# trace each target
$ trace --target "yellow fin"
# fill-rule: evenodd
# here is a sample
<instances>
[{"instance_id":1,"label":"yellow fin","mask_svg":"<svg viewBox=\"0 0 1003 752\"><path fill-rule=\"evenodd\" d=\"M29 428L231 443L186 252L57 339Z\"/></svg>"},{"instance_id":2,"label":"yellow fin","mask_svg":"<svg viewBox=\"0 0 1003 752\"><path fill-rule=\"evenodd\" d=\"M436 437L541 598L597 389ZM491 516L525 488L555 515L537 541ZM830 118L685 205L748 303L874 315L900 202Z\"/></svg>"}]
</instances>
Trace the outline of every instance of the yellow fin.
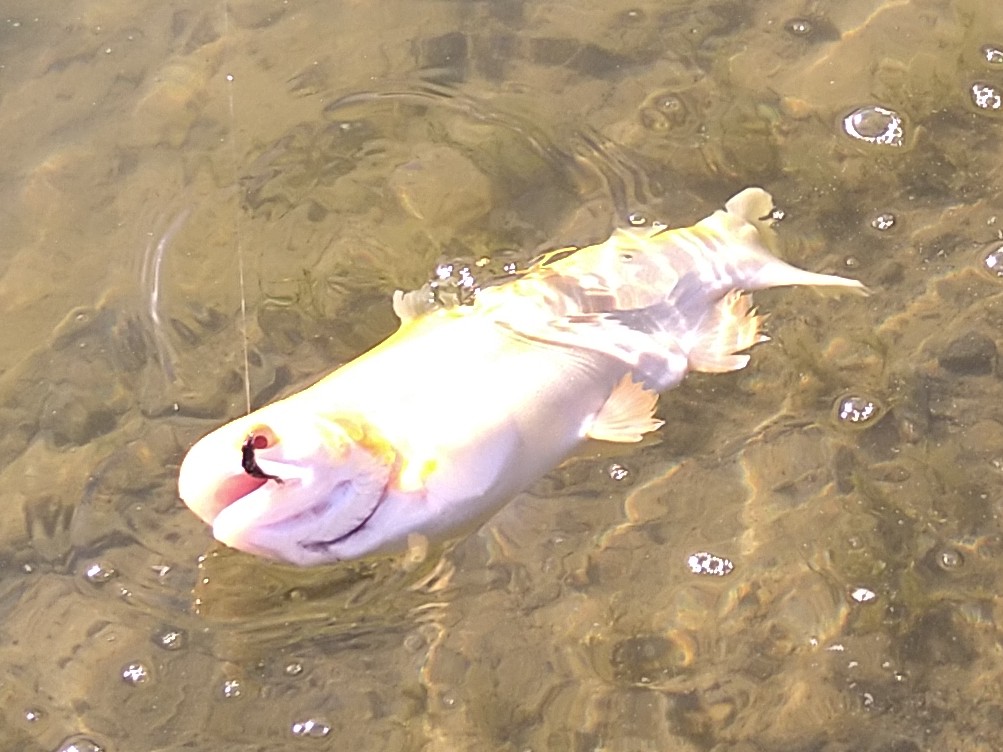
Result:
<instances>
[{"instance_id":1,"label":"yellow fin","mask_svg":"<svg viewBox=\"0 0 1003 752\"><path fill-rule=\"evenodd\" d=\"M750 356L737 353L769 338L759 332L760 318L751 307L751 297L736 290L730 292L715 306L707 320L701 323L698 339L687 355L690 370L712 373L721 373L741 369L747 365Z\"/></svg>"},{"instance_id":2,"label":"yellow fin","mask_svg":"<svg viewBox=\"0 0 1003 752\"><path fill-rule=\"evenodd\" d=\"M653 417L659 394L644 388L643 384L638 383L633 380L631 373L627 373L613 390L585 434L590 438L606 441L627 443L640 441L645 433L658 429L664 422Z\"/></svg>"}]
</instances>

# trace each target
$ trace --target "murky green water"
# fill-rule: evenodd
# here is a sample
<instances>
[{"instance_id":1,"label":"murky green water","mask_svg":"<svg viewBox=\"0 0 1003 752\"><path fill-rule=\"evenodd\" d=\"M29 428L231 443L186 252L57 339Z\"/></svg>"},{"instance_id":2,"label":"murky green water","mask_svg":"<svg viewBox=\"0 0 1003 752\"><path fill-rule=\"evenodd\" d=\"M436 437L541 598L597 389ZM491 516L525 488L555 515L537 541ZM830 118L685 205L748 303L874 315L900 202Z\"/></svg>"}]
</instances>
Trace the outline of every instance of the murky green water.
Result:
<instances>
[{"instance_id":1,"label":"murky green water","mask_svg":"<svg viewBox=\"0 0 1003 752\"><path fill-rule=\"evenodd\" d=\"M1003 239L1003 18L988 0L811 3L468 1L13 2L0 13L0 301L5 319L0 346L0 749L7 750L663 750L994 750L1000 737L1003 412L996 346L1003 320L1003 281L985 263ZM589 446L464 542L418 557L298 572L222 549L175 497L176 466L194 438L245 408L239 264L243 261L252 401L258 406L368 348L394 328L389 293L423 284L441 264L485 274L550 247L601 240L612 226L643 218L689 224L747 184L762 184L778 198L787 258L810 269L855 275L875 290L872 298L826 298L802 289L759 295L771 336L743 373L696 377L661 400L661 435L635 448ZM725 576L690 571L691 555L710 565Z\"/></svg>"}]
</instances>

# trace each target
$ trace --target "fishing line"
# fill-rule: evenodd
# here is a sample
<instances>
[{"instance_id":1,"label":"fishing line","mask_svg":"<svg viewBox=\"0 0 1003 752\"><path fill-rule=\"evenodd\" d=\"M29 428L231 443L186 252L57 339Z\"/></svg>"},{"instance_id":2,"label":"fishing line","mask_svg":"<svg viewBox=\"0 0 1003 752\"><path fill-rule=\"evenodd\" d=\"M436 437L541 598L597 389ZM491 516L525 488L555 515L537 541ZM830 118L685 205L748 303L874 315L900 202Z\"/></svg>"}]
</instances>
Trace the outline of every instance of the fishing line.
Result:
<instances>
[{"instance_id":1,"label":"fishing line","mask_svg":"<svg viewBox=\"0 0 1003 752\"><path fill-rule=\"evenodd\" d=\"M225 75L227 82L231 161L233 166L234 186L234 219L233 224L236 249L240 300L240 326L242 341L243 370L246 413L251 413L250 373L249 364L249 337L248 333L244 254L241 231L241 213L239 183L238 156L236 144L234 78L232 72ZM224 36L226 42L226 54L230 49L230 24L228 3L223 0L222 4L223 14ZM227 53L225 59L230 58Z\"/></svg>"}]
</instances>

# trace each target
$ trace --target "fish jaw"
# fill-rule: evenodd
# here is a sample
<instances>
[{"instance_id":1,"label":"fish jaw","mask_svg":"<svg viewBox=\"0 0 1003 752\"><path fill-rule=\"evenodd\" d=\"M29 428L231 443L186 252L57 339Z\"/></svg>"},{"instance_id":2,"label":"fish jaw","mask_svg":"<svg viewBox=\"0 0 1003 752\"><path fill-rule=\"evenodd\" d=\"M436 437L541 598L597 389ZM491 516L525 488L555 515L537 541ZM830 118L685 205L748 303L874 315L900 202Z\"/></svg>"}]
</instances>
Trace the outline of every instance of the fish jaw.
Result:
<instances>
[{"instance_id":1,"label":"fish jaw","mask_svg":"<svg viewBox=\"0 0 1003 752\"><path fill-rule=\"evenodd\" d=\"M338 560L329 553L337 544L359 533L382 503L397 469L387 446L376 444L355 424L347 426L296 410L278 410L271 406L217 429L197 442L182 461L178 487L182 501L212 528L214 537L231 548L303 566ZM266 430L273 443L252 453L255 475L241 463L246 443Z\"/></svg>"},{"instance_id":2,"label":"fish jaw","mask_svg":"<svg viewBox=\"0 0 1003 752\"><path fill-rule=\"evenodd\" d=\"M312 494L302 488L300 481L292 481L293 488L271 481L222 510L212 523L213 537L232 548L301 566L307 566L338 561L330 552L338 545L357 535L384 501L387 485L373 485L369 476L362 481L344 480L321 494ZM295 494L299 503L288 503Z\"/></svg>"},{"instance_id":3,"label":"fish jaw","mask_svg":"<svg viewBox=\"0 0 1003 752\"><path fill-rule=\"evenodd\" d=\"M266 483L265 479L255 478L243 471L241 464L240 444L234 440L235 432L229 430L229 426L225 426L201 438L188 452L182 462L178 477L178 493L184 504L205 523L212 526L217 516L225 509L240 499L257 490Z\"/></svg>"}]
</instances>

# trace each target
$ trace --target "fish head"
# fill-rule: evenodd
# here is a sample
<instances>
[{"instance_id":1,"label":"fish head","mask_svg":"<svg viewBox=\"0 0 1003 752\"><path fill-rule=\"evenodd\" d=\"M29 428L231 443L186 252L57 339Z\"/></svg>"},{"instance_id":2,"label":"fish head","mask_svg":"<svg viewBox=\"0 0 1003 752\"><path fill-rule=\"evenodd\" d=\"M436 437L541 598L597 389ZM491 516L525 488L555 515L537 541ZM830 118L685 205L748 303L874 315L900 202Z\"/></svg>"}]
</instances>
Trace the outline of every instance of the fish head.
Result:
<instances>
[{"instance_id":1,"label":"fish head","mask_svg":"<svg viewBox=\"0 0 1003 752\"><path fill-rule=\"evenodd\" d=\"M398 464L393 449L360 421L344 416L332 417L294 410L291 406L278 403L222 426L199 440L186 455L180 468L178 488L181 499L195 514L212 527L214 538L235 549L303 566L339 561L338 545L363 529L386 496Z\"/></svg>"}]
</instances>

